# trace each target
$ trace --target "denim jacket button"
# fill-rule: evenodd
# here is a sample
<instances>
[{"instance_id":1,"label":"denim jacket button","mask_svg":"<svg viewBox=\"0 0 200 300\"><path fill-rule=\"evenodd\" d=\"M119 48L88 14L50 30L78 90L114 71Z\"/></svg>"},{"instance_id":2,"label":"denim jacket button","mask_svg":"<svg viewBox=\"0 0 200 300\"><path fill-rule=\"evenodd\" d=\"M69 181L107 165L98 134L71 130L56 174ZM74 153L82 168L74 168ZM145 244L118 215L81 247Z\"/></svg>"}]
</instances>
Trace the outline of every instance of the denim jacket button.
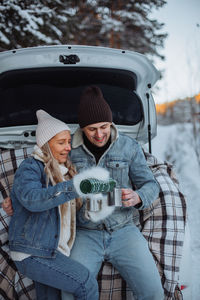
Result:
<instances>
[{"instance_id":1,"label":"denim jacket button","mask_svg":"<svg viewBox=\"0 0 200 300\"><path fill-rule=\"evenodd\" d=\"M72 187L68 187L68 191L72 191Z\"/></svg>"},{"instance_id":2,"label":"denim jacket button","mask_svg":"<svg viewBox=\"0 0 200 300\"><path fill-rule=\"evenodd\" d=\"M116 164L116 167L119 167L119 164Z\"/></svg>"}]
</instances>

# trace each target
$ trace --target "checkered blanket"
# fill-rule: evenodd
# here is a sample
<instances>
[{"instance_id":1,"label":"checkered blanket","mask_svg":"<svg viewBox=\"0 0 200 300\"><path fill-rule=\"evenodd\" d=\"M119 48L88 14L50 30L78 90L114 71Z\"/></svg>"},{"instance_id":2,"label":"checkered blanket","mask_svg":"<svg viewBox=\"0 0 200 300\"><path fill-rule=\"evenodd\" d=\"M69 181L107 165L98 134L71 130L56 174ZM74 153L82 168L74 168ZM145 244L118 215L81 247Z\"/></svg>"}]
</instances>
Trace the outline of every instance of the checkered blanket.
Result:
<instances>
[{"instance_id":1,"label":"checkered blanket","mask_svg":"<svg viewBox=\"0 0 200 300\"><path fill-rule=\"evenodd\" d=\"M145 153L148 164L161 187L159 198L149 208L142 211L137 211L137 214L133 216L135 222L142 232L147 241L160 273L162 283L165 293L165 300L179 300L182 298L177 283L184 236L184 231L186 220L186 205L184 195L180 192L177 181L172 170L172 166L167 163L160 162L152 155ZM36 300L33 282L19 273L9 255L8 240L8 230L9 218L1 208L0 211L0 299L11 300L17 299L22 300ZM134 299L130 290L118 272L108 263L104 263L99 273L98 278L100 293L100 300L132 300ZM33 148L26 148L28 149L10 150L0 150L0 203L9 195L13 182L14 174L20 163L31 154Z\"/></svg>"}]
</instances>

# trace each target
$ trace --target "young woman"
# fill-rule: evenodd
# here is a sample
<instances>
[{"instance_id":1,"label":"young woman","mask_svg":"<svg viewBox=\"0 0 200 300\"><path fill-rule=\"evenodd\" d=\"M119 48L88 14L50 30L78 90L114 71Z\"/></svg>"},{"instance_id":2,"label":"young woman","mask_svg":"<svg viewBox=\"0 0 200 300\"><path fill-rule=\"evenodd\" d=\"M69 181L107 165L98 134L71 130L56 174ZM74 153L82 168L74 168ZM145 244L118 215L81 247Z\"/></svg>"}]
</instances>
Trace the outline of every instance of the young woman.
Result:
<instances>
[{"instance_id":1,"label":"young woman","mask_svg":"<svg viewBox=\"0 0 200 300\"><path fill-rule=\"evenodd\" d=\"M54 300L60 299L60 290L67 291L74 295L75 299L86 300L94 300L98 299L98 288L96 280L85 267L69 258L70 252L74 242L76 229L75 213L76 215L76 207L81 207L81 199L76 199L78 195L75 190L72 178L76 173L74 168L67 157L71 149L71 139L69 126L61 121L54 118L41 109L36 114L38 119L38 123L36 131L36 138L37 144L31 157L24 160L16 172L11 196L14 213L11 219L9 230L9 244L11 252L11 256L20 272L35 281L37 299L41 300L43 299Z\"/></svg>"}]
</instances>

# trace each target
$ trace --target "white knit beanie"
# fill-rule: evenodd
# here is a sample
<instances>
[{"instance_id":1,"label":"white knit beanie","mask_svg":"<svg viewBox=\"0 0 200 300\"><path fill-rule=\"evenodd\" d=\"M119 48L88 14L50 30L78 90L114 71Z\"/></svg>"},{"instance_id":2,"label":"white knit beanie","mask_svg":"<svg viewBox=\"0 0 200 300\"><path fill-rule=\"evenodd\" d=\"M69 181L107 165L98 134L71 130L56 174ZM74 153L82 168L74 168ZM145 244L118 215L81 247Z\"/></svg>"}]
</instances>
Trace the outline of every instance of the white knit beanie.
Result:
<instances>
[{"instance_id":1,"label":"white knit beanie","mask_svg":"<svg viewBox=\"0 0 200 300\"><path fill-rule=\"evenodd\" d=\"M52 138L57 134L65 130L71 131L67 124L53 117L47 113L43 110L38 110L36 113L37 118L38 120L38 124L36 130L36 141L38 146L41 147Z\"/></svg>"}]
</instances>

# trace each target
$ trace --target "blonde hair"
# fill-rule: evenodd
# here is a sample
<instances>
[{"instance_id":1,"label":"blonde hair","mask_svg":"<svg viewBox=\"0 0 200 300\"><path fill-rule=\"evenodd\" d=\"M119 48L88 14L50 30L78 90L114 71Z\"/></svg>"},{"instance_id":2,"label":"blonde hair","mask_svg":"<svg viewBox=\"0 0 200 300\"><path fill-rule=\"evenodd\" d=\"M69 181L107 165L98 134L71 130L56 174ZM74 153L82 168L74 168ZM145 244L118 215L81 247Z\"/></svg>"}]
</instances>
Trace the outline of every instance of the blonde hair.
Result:
<instances>
[{"instance_id":1,"label":"blonde hair","mask_svg":"<svg viewBox=\"0 0 200 300\"><path fill-rule=\"evenodd\" d=\"M54 158L51 152L48 142L41 147L41 150L43 154L42 159L45 165L45 166L44 170L47 176L47 178L46 183L48 187L49 180L51 181L53 185L54 185L60 182L63 182L63 176L60 171L59 165L58 161ZM71 163L70 159L67 156L67 159L64 165L68 170L67 174L64 177L67 181L73 178L75 174L77 174L75 166ZM82 205L82 202L80 198L76 198L76 206L79 210ZM65 204L61 204L61 212L63 209Z\"/></svg>"}]
</instances>

